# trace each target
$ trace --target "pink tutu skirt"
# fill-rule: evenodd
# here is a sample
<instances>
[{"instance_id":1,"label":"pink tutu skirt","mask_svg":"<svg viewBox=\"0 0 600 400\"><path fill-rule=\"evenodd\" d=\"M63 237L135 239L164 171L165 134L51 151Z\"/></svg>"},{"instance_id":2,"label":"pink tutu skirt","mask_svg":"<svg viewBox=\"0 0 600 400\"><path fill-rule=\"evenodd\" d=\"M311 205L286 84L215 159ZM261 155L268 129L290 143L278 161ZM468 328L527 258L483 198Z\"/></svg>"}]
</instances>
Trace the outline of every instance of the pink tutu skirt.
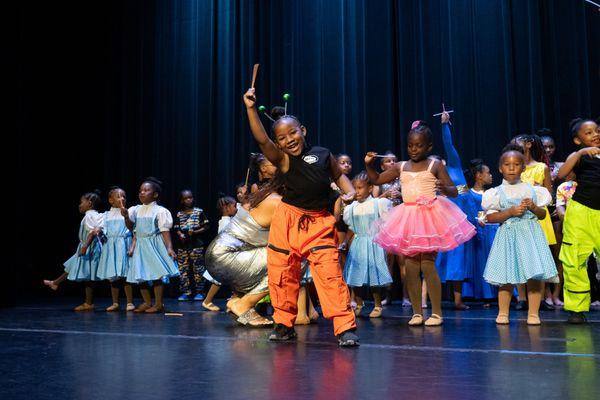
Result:
<instances>
[{"instance_id":1,"label":"pink tutu skirt","mask_svg":"<svg viewBox=\"0 0 600 400\"><path fill-rule=\"evenodd\" d=\"M392 209L374 224L375 242L388 252L409 256L414 256L420 253L439 252L444 252L452 250L476 235L476 228L467 220L467 216L453 203L442 196L432 199L420 198L414 203L404 203Z\"/></svg>"}]
</instances>

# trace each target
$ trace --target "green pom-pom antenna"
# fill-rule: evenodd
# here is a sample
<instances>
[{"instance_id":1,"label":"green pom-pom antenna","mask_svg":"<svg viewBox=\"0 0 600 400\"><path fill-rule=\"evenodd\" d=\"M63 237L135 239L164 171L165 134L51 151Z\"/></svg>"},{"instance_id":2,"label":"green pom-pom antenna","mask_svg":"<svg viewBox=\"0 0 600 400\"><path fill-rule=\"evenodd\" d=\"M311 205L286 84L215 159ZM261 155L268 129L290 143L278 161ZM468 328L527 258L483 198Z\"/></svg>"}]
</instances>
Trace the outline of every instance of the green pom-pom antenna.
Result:
<instances>
[{"instance_id":1,"label":"green pom-pom antenna","mask_svg":"<svg viewBox=\"0 0 600 400\"><path fill-rule=\"evenodd\" d=\"M285 93L283 96L283 100L286 102L287 102L291 99L291 95L289 93Z\"/></svg>"},{"instance_id":2,"label":"green pom-pom antenna","mask_svg":"<svg viewBox=\"0 0 600 400\"><path fill-rule=\"evenodd\" d=\"M275 122L273 118L267 113L266 108L264 105L262 105L258 107L258 111L261 113L262 113L273 122Z\"/></svg>"}]
</instances>

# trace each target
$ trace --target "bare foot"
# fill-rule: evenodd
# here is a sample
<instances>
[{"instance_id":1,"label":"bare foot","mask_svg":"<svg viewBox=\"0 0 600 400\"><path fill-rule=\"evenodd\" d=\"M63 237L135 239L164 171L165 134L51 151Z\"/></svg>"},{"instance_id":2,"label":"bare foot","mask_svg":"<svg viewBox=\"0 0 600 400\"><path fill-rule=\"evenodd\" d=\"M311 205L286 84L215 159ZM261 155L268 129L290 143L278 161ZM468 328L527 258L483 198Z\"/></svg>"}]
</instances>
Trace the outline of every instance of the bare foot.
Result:
<instances>
[{"instance_id":1,"label":"bare foot","mask_svg":"<svg viewBox=\"0 0 600 400\"><path fill-rule=\"evenodd\" d=\"M55 281L49 280L43 280L43 284L47 286L51 289L55 291L58 289L58 285L53 282Z\"/></svg>"}]
</instances>

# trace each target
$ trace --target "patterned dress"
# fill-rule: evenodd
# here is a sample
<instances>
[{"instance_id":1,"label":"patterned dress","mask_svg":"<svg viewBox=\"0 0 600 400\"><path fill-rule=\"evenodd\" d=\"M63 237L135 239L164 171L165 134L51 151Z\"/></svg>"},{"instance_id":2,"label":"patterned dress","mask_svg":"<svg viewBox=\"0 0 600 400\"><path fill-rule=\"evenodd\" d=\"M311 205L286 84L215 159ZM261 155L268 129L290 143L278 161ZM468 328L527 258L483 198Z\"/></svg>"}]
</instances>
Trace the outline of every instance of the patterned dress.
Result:
<instances>
[{"instance_id":1,"label":"patterned dress","mask_svg":"<svg viewBox=\"0 0 600 400\"><path fill-rule=\"evenodd\" d=\"M531 279L553 282L559 282L555 264L537 217L528 209L522 217L512 217L502 223L496 234L483 275L485 280L492 285L522 284ZM492 212L505 210L520 203L525 198L531 198L538 207L545 207L551 200L550 194L544 187L536 186L521 182L509 185L505 180L502 185L486 191L483 196L482 203L483 208Z\"/></svg>"}]
</instances>

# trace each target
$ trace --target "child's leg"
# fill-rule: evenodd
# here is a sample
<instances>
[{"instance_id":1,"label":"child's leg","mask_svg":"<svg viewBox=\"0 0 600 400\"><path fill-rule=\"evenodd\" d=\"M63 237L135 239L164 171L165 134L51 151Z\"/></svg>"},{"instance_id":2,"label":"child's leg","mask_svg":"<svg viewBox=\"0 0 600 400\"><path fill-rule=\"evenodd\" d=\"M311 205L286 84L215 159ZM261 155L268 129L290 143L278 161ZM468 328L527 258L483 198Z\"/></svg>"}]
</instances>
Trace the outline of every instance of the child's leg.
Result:
<instances>
[{"instance_id":1,"label":"child's leg","mask_svg":"<svg viewBox=\"0 0 600 400\"><path fill-rule=\"evenodd\" d=\"M414 314L422 315L422 290L420 256L415 257L405 257L406 275L406 283Z\"/></svg>"},{"instance_id":2,"label":"child's leg","mask_svg":"<svg viewBox=\"0 0 600 400\"><path fill-rule=\"evenodd\" d=\"M196 294L201 294L204 290L205 281L202 276L205 269L204 262L204 248L200 247L201 248L194 248L191 253L191 259L190 261L192 268L195 290Z\"/></svg>"},{"instance_id":3,"label":"child's leg","mask_svg":"<svg viewBox=\"0 0 600 400\"><path fill-rule=\"evenodd\" d=\"M269 291L271 298L274 311L273 318L274 322L285 326L289 328L293 327L297 316L298 296L300 288L300 282L301 262L300 257L292 255L289 256L280 252L268 248L268 273Z\"/></svg>"},{"instance_id":4,"label":"child's leg","mask_svg":"<svg viewBox=\"0 0 600 400\"><path fill-rule=\"evenodd\" d=\"M57 290L59 285L68 277L68 273L67 272L63 272L59 277L53 280L45 280L43 281L44 285L45 285L49 287L53 290Z\"/></svg>"},{"instance_id":5,"label":"child's leg","mask_svg":"<svg viewBox=\"0 0 600 400\"><path fill-rule=\"evenodd\" d=\"M427 308L427 303L428 293L427 286L427 282L424 278L423 280L420 274L419 277L420 281L421 279L421 296L422 308Z\"/></svg>"},{"instance_id":6,"label":"child's leg","mask_svg":"<svg viewBox=\"0 0 600 400\"><path fill-rule=\"evenodd\" d=\"M157 280L153 282L153 286L155 298L155 307L158 308L162 308L163 306L163 301L164 285L162 281L163 280Z\"/></svg>"},{"instance_id":7,"label":"child's leg","mask_svg":"<svg viewBox=\"0 0 600 400\"><path fill-rule=\"evenodd\" d=\"M134 312L139 313L144 312L151 307L151 298L150 289L148 283L145 283L145 282L140 284L140 291L143 301L143 303L138 306L134 311Z\"/></svg>"},{"instance_id":8,"label":"child's leg","mask_svg":"<svg viewBox=\"0 0 600 400\"><path fill-rule=\"evenodd\" d=\"M117 280L110 282L112 303L114 305L119 303L119 295L120 287L119 289L120 282Z\"/></svg>"},{"instance_id":9,"label":"child's leg","mask_svg":"<svg viewBox=\"0 0 600 400\"><path fill-rule=\"evenodd\" d=\"M124 280L123 279L123 284L124 290L126 297L127 304L133 304L133 296L132 285Z\"/></svg>"},{"instance_id":10,"label":"child's leg","mask_svg":"<svg viewBox=\"0 0 600 400\"><path fill-rule=\"evenodd\" d=\"M421 269L427 284L429 299L430 297L432 308L432 314L436 314L440 317L442 316L441 299L441 283L435 264L436 253L423 253L421 256Z\"/></svg>"},{"instance_id":11,"label":"child's leg","mask_svg":"<svg viewBox=\"0 0 600 400\"><path fill-rule=\"evenodd\" d=\"M94 301L93 292L94 282L90 281L86 281L85 284L85 303L89 305L93 305Z\"/></svg>"},{"instance_id":12,"label":"child's leg","mask_svg":"<svg viewBox=\"0 0 600 400\"><path fill-rule=\"evenodd\" d=\"M540 323L539 316L539 309L542 298L544 282L535 280L529 280L527 283L528 297L528 301L529 309L527 323L531 325L537 325Z\"/></svg>"},{"instance_id":13,"label":"child's leg","mask_svg":"<svg viewBox=\"0 0 600 400\"><path fill-rule=\"evenodd\" d=\"M374 307L372 311L369 315L370 318L377 318L381 317L382 313L382 300L381 289L377 287L372 287L371 290L374 301Z\"/></svg>"},{"instance_id":14,"label":"child's leg","mask_svg":"<svg viewBox=\"0 0 600 400\"><path fill-rule=\"evenodd\" d=\"M563 265L564 287L563 285L564 309L576 313L588 312L591 301L591 286L587 271L587 261L593 251L600 252L600 210L594 210L572 199L568 202L563 227L563 241L560 256Z\"/></svg>"},{"instance_id":15,"label":"child's leg","mask_svg":"<svg viewBox=\"0 0 600 400\"><path fill-rule=\"evenodd\" d=\"M316 310L315 308L309 292L308 287L307 290L308 310L309 317L311 321L315 321L319 318L319 314Z\"/></svg>"},{"instance_id":16,"label":"child's leg","mask_svg":"<svg viewBox=\"0 0 600 400\"><path fill-rule=\"evenodd\" d=\"M512 298L513 285L509 284L507 285L499 286L498 295L498 301L499 309L498 316L496 322L500 324L508 324L509 320L510 303Z\"/></svg>"},{"instance_id":17,"label":"child's leg","mask_svg":"<svg viewBox=\"0 0 600 400\"><path fill-rule=\"evenodd\" d=\"M192 294L190 284L190 268L191 252L186 249L177 249L177 260L179 269L180 277L179 276L180 282L179 288L181 296L191 296Z\"/></svg>"},{"instance_id":18,"label":"child's leg","mask_svg":"<svg viewBox=\"0 0 600 400\"><path fill-rule=\"evenodd\" d=\"M464 304L462 300L462 286L463 282L461 281L454 281L453 284L453 291L455 307L458 309L465 309L467 308Z\"/></svg>"},{"instance_id":19,"label":"child's leg","mask_svg":"<svg viewBox=\"0 0 600 400\"><path fill-rule=\"evenodd\" d=\"M295 325L306 325L310 324L310 320L307 313L307 294L305 286L301 286L299 290L297 309L297 315Z\"/></svg>"},{"instance_id":20,"label":"child's leg","mask_svg":"<svg viewBox=\"0 0 600 400\"><path fill-rule=\"evenodd\" d=\"M207 305L211 305L213 302L213 300L220 288L220 286L215 284L211 284L211 286L207 294L203 303L203 304Z\"/></svg>"}]
</instances>

